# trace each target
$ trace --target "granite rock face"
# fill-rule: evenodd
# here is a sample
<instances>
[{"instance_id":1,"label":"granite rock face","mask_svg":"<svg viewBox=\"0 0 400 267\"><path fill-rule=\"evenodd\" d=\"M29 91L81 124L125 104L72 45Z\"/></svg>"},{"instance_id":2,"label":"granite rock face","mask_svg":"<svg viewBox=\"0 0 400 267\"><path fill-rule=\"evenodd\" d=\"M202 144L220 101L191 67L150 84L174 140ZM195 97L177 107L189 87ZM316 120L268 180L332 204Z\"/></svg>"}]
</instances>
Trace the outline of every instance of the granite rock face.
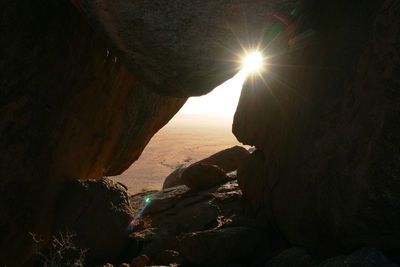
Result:
<instances>
[{"instance_id":1,"label":"granite rock face","mask_svg":"<svg viewBox=\"0 0 400 267\"><path fill-rule=\"evenodd\" d=\"M244 86L234 120L233 131L239 141L256 147L263 154L253 156L248 162L244 172L238 171L238 179L244 194L256 208L262 207L268 214L270 222L294 245L312 248L324 255L336 254L341 251L350 251L362 246L373 246L394 257L400 247L400 163L399 159L400 139L400 100L399 87L400 59L399 55L400 35L400 5L395 1L372 2L318 1L303 1L299 13L300 19L287 28L270 46L268 53L275 56L270 59L268 69L261 79L255 75L249 78ZM255 167L257 175L252 176Z\"/></svg>"},{"instance_id":2,"label":"granite rock face","mask_svg":"<svg viewBox=\"0 0 400 267\"><path fill-rule=\"evenodd\" d=\"M159 92L167 95L184 96L203 95L233 76L240 68L239 62L244 53L242 45L250 45L245 49L254 49L270 20L272 8L276 10L291 9L296 1L233 0L209 1L196 0L192 1L178 0L167 1L159 0L154 1L130 0L107 1L71 0L74 5L81 11L91 24L107 41L132 73L136 75L150 87Z\"/></svg>"},{"instance_id":3,"label":"granite rock face","mask_svg":"<svg viewBox=\"0 0 400 267\"><path fill-rule=\"evenodd\" d=\"M66 183L60 193L58 197L55 220L52 228L52 235L69 232L75 235L74 245L83 250L87 250L85 254L85 264L90 265L97 264L109 261L119 260L128 248L129 243L127 227L133 218L133 213L127 192L123 187L106 178L93 180L73 180Z\"/></svg>"},{"instance_id":4,"label":"granite rock face","mask_svg":"<svg viewBox=\"0 0 400 267\"><path fill-rule=\"evenodd\" d=\"M5 1L1 4L1 34L8 37L0 40L0 65L1 81L0 104L0 191L1 197L0 206L1 222L0 261L8 262L23 261L30 253L32 245L29 232L39 233L45 240L49 238L49 230L54 219L54 205L61 184L68 179L84 179L119 174L137 159L154 133L169 121L184 103L186 99L158 95L131 74L104 42L89 26L86 21L69 1L34 1L26 0L21 2Z\"/></svg>"},{"instance_id":5,"label":"granite rock face","mask_svg":"<svg viewBox=\"0 0 400 267\"><path fill-rule=\"evenodd\" d=\"M337 255L364 246L376 247L392 258L400 248L400 183L399 178L400 112L399 108L400 60L400 5L396 0L374 1L330 1L303 0L285 30L269 43L267 32L281 19L275 12L288 14L296 1L233 0L209 1L174 1L82 0L37 1L29 0L17 1L5 0L1 5L0 12L2 37L0 41L0 178L0 264L21 266L34 252L31 232L40 235L45 243L51 238L53 228L63 218L76 217L74 209L62 212L57 206L67 183L80 183L75 180L119 174L135 161L154 133L167 123L183 104L188 96L204 94L236 73L243 50L259 46L268 59L267 72L249 77L244 87L234 121L233 131L239 140L257 148L238 171L238 179L244 195L260 214L267 214L263 226L270 224L294 246L311 248L321 255ZM199 232L198 236L208 238L210 229L218 233L227 227L252 227L242 215L238 223L232 217L246 202L233 184L229 183L207 194L187 193L188 187L177 187L172 191L164 191L156 205L149 206L143 215L151 217L151 223L130 237L142 247L133 251L143 254L179 250L177 234ZM78 190L84 204L91 199ZM193 218L190 224L181 223L178 219ZM185 205L196 206L182 211L176 209ZM77 199L72 196L66 197L72 206ZM198 261L186 251L186 260ZM217 203L228 206L211 205Z\"/></svg>"},{"instance_id":6,"label":"granite rock face","mask_svg":"<svg viewBox=\"0 0 400 267\"><path fill-rule=\"evenodd\" d=\"M142 213L141 217L136 215L135 227L130 236L132 244L131 255L134 258L141 255L147 255L153 265L168 264L178 261L183 257L183 264L194 264L202 266L219 266L223 264L239 262L251 262L254 255L258 253L258 248L266 245L264 225L258 223L257 218L247 211L248 205L242 196L236 180L218 186L196 191L190 190L187 186L182 185L158 191L137 194L131 197L131 204L136 214ZM159 257L167 251L174 251L173 255L182 255L179 257ZM149 205L144 202L145 198L150 198Z\"/></svg>"}]
</instances>

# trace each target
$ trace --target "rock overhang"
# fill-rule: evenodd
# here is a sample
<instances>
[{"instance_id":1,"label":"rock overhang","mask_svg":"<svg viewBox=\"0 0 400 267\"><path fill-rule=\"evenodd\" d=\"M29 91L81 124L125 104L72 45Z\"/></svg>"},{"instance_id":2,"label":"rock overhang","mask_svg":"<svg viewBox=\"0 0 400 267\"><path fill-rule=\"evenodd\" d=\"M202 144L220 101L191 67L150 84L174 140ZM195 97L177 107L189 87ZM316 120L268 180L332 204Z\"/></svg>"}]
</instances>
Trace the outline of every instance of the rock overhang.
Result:
<instances>
[{"instance_id":1,"label":"rock overhang","mask_svg":"<svg viewBox=\"0 0 400 267\"><path fill-rule=\"evenodd\" d=\"M194 1L175 0L166 2L161 0L153 1L129 1L125 0L113 1L99 0L95 1L81 0L72 0L73 4L81 11L95 30L100 33L113 51L130 71L150 88L160 94L178 97L200 96L207 93L236 74L240 68L240 60L246 50L252 50L259 46L265 47L265 36L269 28L276 19L273 15L276 10L283 11L288 15L296 1L237 1L202 1L198 0Z\"/></svg>"}]
</instances>

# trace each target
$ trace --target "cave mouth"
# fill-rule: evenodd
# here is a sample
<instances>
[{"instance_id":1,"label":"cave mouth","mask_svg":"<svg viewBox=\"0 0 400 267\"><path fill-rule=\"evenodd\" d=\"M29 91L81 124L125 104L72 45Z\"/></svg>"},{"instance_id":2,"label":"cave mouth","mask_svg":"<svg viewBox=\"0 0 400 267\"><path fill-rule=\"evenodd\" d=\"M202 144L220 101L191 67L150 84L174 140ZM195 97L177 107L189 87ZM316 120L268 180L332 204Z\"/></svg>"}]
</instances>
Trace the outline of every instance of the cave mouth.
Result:
<instances>
[{"instance_id":1,"label":"cave mouth","mask_svg":"<svg viewBox=\"0 0 400 267\"><path fill-rule=\"evenodd\" d=\"M152 138L139 158L122 174L110 178L127 186L129 193L133 194L148 190L161 190L166 177L178 169L186 167L215 153L234 146L243 146L232 133L232 127L233 117L237 107L243 85L247 78L254 74L260 74L265 68L263 63L265 60L260 52L256 51L252 53L243 53L243 57L239 59L238 63L240 70L235 76L214 89L207 95L189 98L187 102L175 116L159 131Z\"/></svg>"}]
</instances>

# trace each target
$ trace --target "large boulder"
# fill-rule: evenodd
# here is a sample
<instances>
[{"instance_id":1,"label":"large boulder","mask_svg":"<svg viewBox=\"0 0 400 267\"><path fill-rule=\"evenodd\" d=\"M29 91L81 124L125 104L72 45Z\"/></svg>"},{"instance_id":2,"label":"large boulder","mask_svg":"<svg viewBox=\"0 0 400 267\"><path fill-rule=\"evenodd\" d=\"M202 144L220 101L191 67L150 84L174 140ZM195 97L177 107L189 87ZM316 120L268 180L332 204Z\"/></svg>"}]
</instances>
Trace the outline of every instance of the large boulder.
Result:
<instances>
[{"instance_id":1,"label":"large boulder","mask_svg":"<svg viewBox=\"0 0 400 267\"><path fill-rule=\"evenodd\" d=\"M258 210L264 206L264 197L265 179L263 179L265 174L264 168L264 164L265 158L263 153L259 150L255 150L251 155L244 159L237 171L237 179L240 187L242 191L243 195L252 205L253 209Z\"/></svg>"},{"instance_id":2,"label":"large boulder","mask_svg":"<svg viewBox=\"0 0 400 267\"><path fill-rule=\"evenodd\" d=\"M136 214L136 219L134 225L134 230L130 235L132 243L131 255L134 258L145 253L153 264L166 264L181 261L180 254L185 258L185 263L206 264L210 267L212 263L227 263L231 261L248 260L253 254L258 252L258 247L264 247L266 243L262 228L253 215L247 212L247 203L242 197L240 189L236 181L231 181L225 184L200 191L190 190L187 186L183 185L159 191L148 193L140 193L131 197L131 202ZM210 249L216 255L215 259L211 259ZM207 243L202 243L203 239Z\"/></svg>"},{"instance_id":3,"label":"large boulder","mask_svg":"<svg viewBox=\"0 0 400 267\"><path fill-rule=\"evenodd\" d=\"M184 172L186 168L184 167L174 170L171 174L170 174L166 177L163 183L162 189L165 189L173 187L178 185L182 185L183 184L182 179L182 173Z\"/></svg>"},{"instance_id":4,"label":"large boulder","mask_svg":"<svg viewBox=\"0 0 400 267\"><path fill-rule=\"evenodd\" d=\"M31 0L18 1L2 1L0 12L1 21L0 58L1 87L0 98L0 229L0 260L6 264L20 264L32 254L32 242L29 232L36 232L49 241L51 224L54 220L55 202L65 180L93 178L119 174L129 167L139 156L153 134L166 124L185 102L185 98L177 98L158 95L130 73L100 37L94 32L72 4L68 0L53 1L47 0L39 2Z\"/></svg>"},{"instance_id":5,"label":"large boulder","mask_svg":"<svg viewBox=\"0 0 400 267\"><path fill-rule=\"evenodd\" d=\"M268 215L268 219L293 245L310 248L323 255L334 255L343 251L347 252L363 246L374 246L391 257L397 257L400 246L400 157L400 95L398 90L400 81L400 60L398 56L400 43L400 5L394 0L364 2L330 1L303 1L298 10L301 19L294 22L264 51L268 55L275 55L268 59L268 71L261 73L262 79L255 75L247 80L243 88L233 124L233 132L241 143L255 146L262 152L263 157L255 155L246 164L245 173L238 171L238 178L246 196L255 205L262 203ZM253 176L253 165L259 174Z\"/></svg>"},{"instance_id":6,"label":"large boulder","mask_svg":"<svg viewBox=\"0 0 400 267\"><path fill-rule=\"evenodd\" d=\"M133 218L133 214L128 195L125 189L107 178L81 181L77 180L67 182L64 186L58 197L56 209L56 219L52 228L52 235L56 236L60 233L71 233L75 235L74 244L79 248L87 251L85 255L85 260L86 264L105 263L103 262L119 260L128 248L129 240L127 227Z\"/></svg>"},{"instance_id":7,"label":"large boulder","mask_svg":"<svg viewBox=\"0 0 400 267\"><path fill-rule=\"evenodd\" d=\"M230 148L220 151L214 154L191 165L202 164L216 165L223 170L228 173L237 170L242 161L250 154L244 147L239 146L235 146ZM166 177L163 185L163 189L172 187L174 186L183 184L182 179L182 175L186 168L179 168Z\"/></svg>"},{"instance_id":8,"label":"large boulder","mask_svg":"<svg viewBox=\"0 0 400 267\"><path fill-rule=\"evenodd\" d=\"M203 164L208 164L215 165L222 169L226 172L231 172L238 169L239 166L243 160L244 159L250 154L248 150L243 147L239 146L233 146L233 147L226 149L225 149L214 154L207 158L203 159L196 163Z\"/></svg>"},{"instance_id":9,"label":"large boulder","mask_svg":"<svg viewBox=\"0 0 400 267\"><path fill-rule=\"evenodd\" d=\"M230 180L230 179L225 173L222 169L215 165L203 164L194 164L187 168L182 174L182 182L191 189L198 190L204 189L216 186L224 183Z\"/></svg>"},{"instance_id":10,"label":"large boulder","mask_svg":"<svg viewBox=\"0 0 400 267\"><path fill-rule=\"evenodd\" d=\"M72 0L71 2L82 12L91 24L107 41L110 46L133 74L140 78L149 87L165 95L186 96L201 95L207 93L233 76L240 69L240 63L247 49L254 49L261 42L260 37L271 22L271 10L290 10L297 0L275 1L255 0L251 1L233 0L207 1L197 0L193 1L179 0L166 1L162 0L145 1L139 0L121 0L117 1L99 0L95 1L87 0ZM243 44L248 45L243 49Z\"/></svg>"}]
</instances>

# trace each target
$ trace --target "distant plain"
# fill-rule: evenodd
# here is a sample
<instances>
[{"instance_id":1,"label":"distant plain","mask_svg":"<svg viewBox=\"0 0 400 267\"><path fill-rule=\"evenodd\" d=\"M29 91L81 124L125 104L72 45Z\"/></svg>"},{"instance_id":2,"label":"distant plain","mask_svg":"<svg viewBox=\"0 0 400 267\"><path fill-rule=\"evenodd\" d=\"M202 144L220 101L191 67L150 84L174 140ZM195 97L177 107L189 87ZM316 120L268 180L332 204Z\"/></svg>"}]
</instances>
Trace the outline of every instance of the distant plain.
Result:
<instances>
[{"instance_id":1,"label":"distant plain","mask_svg":"<svg viewBox=\"0 0 400 267\"><path fill-rule=\"evenodd\" d=\"M114 181L122 183L127 186L130 194L134 194L146 190L158 190L162 188L165 177L178 168L187 166L212 154L235 145L241 145L232 133L231 129L232 125L232 118L213 116L190 114L184 114L178 113L168 124L157 133L153 137L138 160L131 165L125 172L118 176L109 177Z\"/></svg>"}]
</instances>

